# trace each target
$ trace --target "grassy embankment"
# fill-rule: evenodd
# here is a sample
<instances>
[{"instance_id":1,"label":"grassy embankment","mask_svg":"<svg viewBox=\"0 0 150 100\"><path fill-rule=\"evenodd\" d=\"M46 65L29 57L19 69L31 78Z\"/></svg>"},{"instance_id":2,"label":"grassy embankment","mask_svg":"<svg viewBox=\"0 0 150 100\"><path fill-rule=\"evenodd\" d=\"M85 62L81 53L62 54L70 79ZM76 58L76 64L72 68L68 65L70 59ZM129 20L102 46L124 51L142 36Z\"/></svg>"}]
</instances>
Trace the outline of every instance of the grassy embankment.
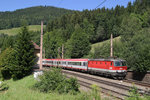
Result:
<instances>
[{"instance_id":1,"label":"grassy embankment","mask_svg":"<svg viewBox=\"0 0 150 100\"><path fill-rule=\"evenodd\" d=\"M91 45L91 51L90 52L94 53L94 48L101 48L101 46L106 44L111 41L109 40L111 39L107 40L104 40L106 41L96 43ZM119 36L113 39L113 43L121 42L120 41L121 37Z\"/></svg>"},{"instance_id":2,"label":"grassy embankment","mask_svg":"<svg viewBox=\"0 0 150 100\"><path fill-rule=\"evenodd\" d=\"M9 88L7 91L1 92L0 93L0 100L75 100L82 94L75 95L65 94L59 95L61 94L51 93L42 93L36 90L31 89L31 86L36 82L33 77L33 75L31 75L29 76L17 81L10 80L4 81L8 84Z\"/></svg>"},{"instance_id":3,"label":"grassy embankment","mask_svg":"<svg viewBox=\"0 0 150 100\"><path fill-rule=\"evenodd\" d=\"M0 30L0 35L2 33L10 35L15 35L19 33L20 32L20 28L22 27L20 27L16 28L8 29ZM39 25L29 25L28 27L29 31L40 31L41 30L41 26ZM44 29L46 27L44 24Z\"/></svg>"}]
</instances>

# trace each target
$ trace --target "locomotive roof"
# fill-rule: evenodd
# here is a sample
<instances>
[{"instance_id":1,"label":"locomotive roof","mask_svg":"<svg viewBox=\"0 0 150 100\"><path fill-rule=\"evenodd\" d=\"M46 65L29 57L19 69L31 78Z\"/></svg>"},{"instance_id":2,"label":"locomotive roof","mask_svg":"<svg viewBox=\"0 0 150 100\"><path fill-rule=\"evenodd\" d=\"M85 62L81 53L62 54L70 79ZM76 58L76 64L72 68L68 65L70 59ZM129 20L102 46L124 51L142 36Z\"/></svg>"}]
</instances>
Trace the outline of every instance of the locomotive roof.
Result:
<instances>
[{"instance_id":1,"label":"locomotive roof","mask_svg":"<svg viewBox=\"0 0 150 100\"><path fill-rule=\"evenodd\" d=\"M126 60L120 59L108 58L110 59L89 59L89 61L124 61Z\"/></svg>"}]
</instances>

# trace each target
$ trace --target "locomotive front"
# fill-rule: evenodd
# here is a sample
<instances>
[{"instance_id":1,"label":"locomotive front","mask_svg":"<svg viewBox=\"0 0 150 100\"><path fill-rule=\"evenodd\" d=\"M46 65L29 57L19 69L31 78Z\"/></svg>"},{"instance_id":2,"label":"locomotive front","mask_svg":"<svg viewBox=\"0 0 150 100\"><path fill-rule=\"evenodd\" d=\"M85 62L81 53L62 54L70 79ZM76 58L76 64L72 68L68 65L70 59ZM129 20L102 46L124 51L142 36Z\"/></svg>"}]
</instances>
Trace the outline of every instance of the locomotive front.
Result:
<instances>
[{"instance_id":1,"label":"locomotive front","mask_svg":"<svg viewBox=\"0 0 150 100\"><path fill-rule=\"evenodd\" d=\"M115 60L113 60L112 72L112 76L119 78L124 78L126 76L127 72L127 68L126 61L125 60L117 59ZM110 69L111 69L111 68L110 67Z\"/></svg>"}]
</instances>

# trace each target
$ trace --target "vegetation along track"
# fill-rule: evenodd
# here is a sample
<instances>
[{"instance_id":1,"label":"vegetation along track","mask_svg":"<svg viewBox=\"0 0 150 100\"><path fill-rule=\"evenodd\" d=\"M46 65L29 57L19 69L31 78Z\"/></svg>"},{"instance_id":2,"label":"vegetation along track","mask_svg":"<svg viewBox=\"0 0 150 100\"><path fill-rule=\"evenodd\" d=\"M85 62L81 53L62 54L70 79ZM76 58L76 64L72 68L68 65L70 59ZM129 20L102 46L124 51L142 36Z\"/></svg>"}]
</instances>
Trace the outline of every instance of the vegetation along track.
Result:
<instances>
[{"instance_id":1,"label":"vegetation along track","mask_svg":"<svg viewBox=\"0 0 150 100\"><path fill-rule=\"evenodd\" d=\"M71 75L81 78L92 81L98 83L113 87L116 89L110 88L106 88L101 85L100 87L103 91L104 93L108 93L109 90L115 97L119 97L120 99L124 99L121 97L128 96L128 90L129 92L131 88L132 87L121 84L113 82L109 82L111 81L96 78L81 74L75 73L69 71L63 70L63 74L64 73L68 75ZM143 89L138 89L139 93L149 94L148 93L148 91L142 90ZM84 84L86 83L87 85L87 82L84 81L83 83L83 81L79 80L79 84L80 82L82 86L84 82ZM119 96L114 95L114 94L118 94ZM123 91L125 91L121 93L120 90ZM91 84L88 83L90 86ZM106 91L108 92L105 92ZM140 92L141 91L143 92Z\"/></svg>"}]
</instances>

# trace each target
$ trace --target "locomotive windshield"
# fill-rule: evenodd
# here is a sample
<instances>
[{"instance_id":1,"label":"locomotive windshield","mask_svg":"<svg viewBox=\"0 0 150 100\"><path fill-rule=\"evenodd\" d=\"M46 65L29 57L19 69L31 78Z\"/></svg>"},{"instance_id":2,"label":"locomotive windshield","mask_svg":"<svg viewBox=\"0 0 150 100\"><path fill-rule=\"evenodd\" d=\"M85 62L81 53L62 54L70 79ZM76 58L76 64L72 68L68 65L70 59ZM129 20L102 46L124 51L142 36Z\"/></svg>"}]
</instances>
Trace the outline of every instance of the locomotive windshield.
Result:
<instances>
[{"instance_id":1,"label":"locomotive windshield","mask_svg":"<svg viewBox=\"0 0 150 100\"><path fill-rule=\"evenodd\" d=\"M122 62L122 66L126 66L126 62L124 61L120 61Z\"/></svg>"},{"instance_id":2,"label":"locomotive windshield","mask_svg":"<svg viewBox=\"0 0 150 100\"><path fill-rule=\"evenodd\" d=\"M126 62L124 61L114 61L114 66L126 66Z\"/></svg>"}]
</instances>

